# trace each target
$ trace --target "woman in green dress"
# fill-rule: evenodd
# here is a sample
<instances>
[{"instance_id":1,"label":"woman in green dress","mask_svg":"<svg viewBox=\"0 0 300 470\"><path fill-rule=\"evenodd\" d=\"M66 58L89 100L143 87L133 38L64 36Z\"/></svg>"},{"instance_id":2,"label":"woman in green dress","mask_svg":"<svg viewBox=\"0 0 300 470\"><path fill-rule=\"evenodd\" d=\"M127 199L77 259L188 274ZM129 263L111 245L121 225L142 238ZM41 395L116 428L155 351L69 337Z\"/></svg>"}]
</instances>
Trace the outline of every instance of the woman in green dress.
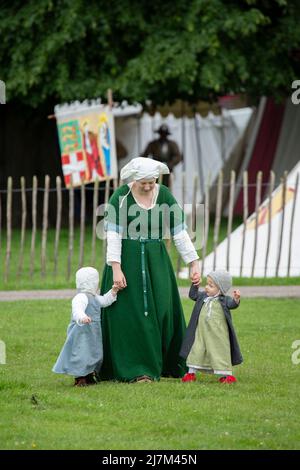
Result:
<instances>
[{"instance_id":1,"label":"woman in green dress","mask_svg":"<svg viewBox=\"0 0 300 470\"><path fill-rule=\"evenodd\" d=\"M107 255L102 281L101 291L105 292L114 282L121 290L117 302L103 310L102 320L104 355L104 361L100 376L103 379L125 381L146 381L159 380L160 376L171 377L182 377L186 371L185 362L179 357L179 353L186 327L176 280L171 262L163 240L168 231L184 261L190 265L190 274L192 282L198 286L200 282L198 255L185 229L183 212L166 186L157 184L156 180L160 175L169 173L168 167L164 163L141 157L130 161L121 171L121 179L126 183L116 190L110 198L105 218L105 225L107 233Z\"/></svg>"}]
</instances>

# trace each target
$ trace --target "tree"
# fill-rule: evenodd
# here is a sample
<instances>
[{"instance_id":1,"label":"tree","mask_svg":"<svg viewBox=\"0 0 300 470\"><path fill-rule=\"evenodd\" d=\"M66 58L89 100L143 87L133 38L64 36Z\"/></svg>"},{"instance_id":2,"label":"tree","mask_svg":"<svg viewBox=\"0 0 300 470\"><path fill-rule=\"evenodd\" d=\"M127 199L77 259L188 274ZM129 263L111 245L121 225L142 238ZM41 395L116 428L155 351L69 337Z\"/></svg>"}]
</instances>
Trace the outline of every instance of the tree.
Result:
<instances>
[{"instance_id":1,"label":"tree","mask_svg":"<svg viewBox=\"0 0 300 470\"><path fill-rule=\"evenodd\" d=\"M108 87L113 88L115 98L143 102L150 99L160 103L181 98L192 102L201 99L212 99L227 92L246 93L253 96L270 95L277 97L290 95L292 81L300 78L299 53L300 48L299 1L273 0L243 0L237 1L215 0L117 0L91 0L87 2L83 0L28 0L27 2L13 0L2 2L0 10L0 78L6 82L8 100L14 99L36 106L49 99L59 102L104 96Z\"/></svg>"}]
</instances>

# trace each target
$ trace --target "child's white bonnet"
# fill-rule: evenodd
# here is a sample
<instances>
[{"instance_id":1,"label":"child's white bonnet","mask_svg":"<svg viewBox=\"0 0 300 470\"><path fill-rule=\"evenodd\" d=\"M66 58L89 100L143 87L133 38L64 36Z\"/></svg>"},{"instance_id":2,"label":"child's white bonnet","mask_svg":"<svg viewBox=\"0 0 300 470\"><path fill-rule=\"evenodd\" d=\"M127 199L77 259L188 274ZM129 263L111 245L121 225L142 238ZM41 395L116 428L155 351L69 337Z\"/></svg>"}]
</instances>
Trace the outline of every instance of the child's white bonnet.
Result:
<instances>
[{"instance_id":1,"label":"child's white bonnet","mask_svg":"<svg viewBox=\"0 0 300 470\"><path fill-rule=\"evenodd\" d=\"M91 267L84 267L79 269L76 273L76 288L81 292L91 293L91 294L95 295L97 292L99 284L99 274L97 270L95 268Z\"/></svg>"}]
</instances>

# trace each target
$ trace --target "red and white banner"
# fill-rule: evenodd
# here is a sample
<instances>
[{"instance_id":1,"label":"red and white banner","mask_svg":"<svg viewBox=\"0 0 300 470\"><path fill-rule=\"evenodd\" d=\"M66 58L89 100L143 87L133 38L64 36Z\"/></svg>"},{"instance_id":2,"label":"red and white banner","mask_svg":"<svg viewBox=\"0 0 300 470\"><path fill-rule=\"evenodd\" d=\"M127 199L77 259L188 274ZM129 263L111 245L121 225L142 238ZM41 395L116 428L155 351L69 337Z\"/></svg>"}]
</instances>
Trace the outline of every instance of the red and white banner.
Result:
<instances>
[{"instance_id":1,"label":"red and white banner","mask_svg":"<svg viewBox=\"0 0 300 470\"><path fill-rule=\"evenodd\" d=\"M113 115L108 106L104 106L96 102L90 104L84 103L80 104L56 106L55 111L61 152L62 168L66 186L79 186L83 183L87 184L93 182L97 179L100 181L117 177L116 147L115 142L114 120Z\"/></svg>"}]
</instances>

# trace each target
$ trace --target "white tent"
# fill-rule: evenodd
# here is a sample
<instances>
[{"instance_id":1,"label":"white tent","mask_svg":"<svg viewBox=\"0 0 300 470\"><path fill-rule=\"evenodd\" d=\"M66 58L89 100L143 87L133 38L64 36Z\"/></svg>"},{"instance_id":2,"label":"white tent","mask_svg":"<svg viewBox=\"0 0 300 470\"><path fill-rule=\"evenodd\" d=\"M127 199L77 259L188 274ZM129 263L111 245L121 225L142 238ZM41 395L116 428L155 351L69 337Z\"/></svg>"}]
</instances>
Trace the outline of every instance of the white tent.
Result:
<instances>
[{"instance_id":1,"label":"white tent","mask_svg":"<svg viewBox=\"0 0 300 470\"><path fill-rule=\"evenodd\" d=\"M300 170L300 160L288 176L287 180L284 211L282 209L283 186L279 185L272 195L271 201L272 205L270 225L268 222L269 218L269 197L259 207L256 252L255 245L256 212L247 219L243 255L242 257L243 234L244 226L240 226L231 234L229 246L227 237L216 249L216 259L214 264L214 253L210 253L204 260L204 274L215 268L229 269L232 275L250 277L252 276L252 269L254 265L253 277L273 277L278 276L283 277L288 275L295 276L300 276L300 245L299 241L300 225L300 190L296 191L296 183ZM271 233L268 255L267 257L269 228ZM227 258L230 262L227 267ZM230 249L228 254L228 244Z\"/></svg>"},{"instance_id":2,"label":"white tent","mask_svg":"<svg viewBox=\"0 0 300 470\"><path fill-rule=\"evenodd\" d=\"M167 124L171 132L170 139L176 142L184 156L184 162L179 163L174 169L174 178L173 193L180 204L183 200L182 189L182 171L186 173L185 203L192 203L193 186L192 182L195 174L199 175L200 187L198 193L198 202L201 198L209 177L212 184L228 158L234 146L243 133L252 113L252 108L242 108L234 110L223 110L222 115L216 115L209 113L207 117L203 118L198 114L193 118L186 117L177 118L171 113L164 119L159 112L152 116L146 113L141 116L119 117L115 120L116 136L126 148L128 153L127 157L118 162L120 170L130 159L141 154L149 142L157 137L155 130L163 123Z\"/></svg>"}]
</instances>

